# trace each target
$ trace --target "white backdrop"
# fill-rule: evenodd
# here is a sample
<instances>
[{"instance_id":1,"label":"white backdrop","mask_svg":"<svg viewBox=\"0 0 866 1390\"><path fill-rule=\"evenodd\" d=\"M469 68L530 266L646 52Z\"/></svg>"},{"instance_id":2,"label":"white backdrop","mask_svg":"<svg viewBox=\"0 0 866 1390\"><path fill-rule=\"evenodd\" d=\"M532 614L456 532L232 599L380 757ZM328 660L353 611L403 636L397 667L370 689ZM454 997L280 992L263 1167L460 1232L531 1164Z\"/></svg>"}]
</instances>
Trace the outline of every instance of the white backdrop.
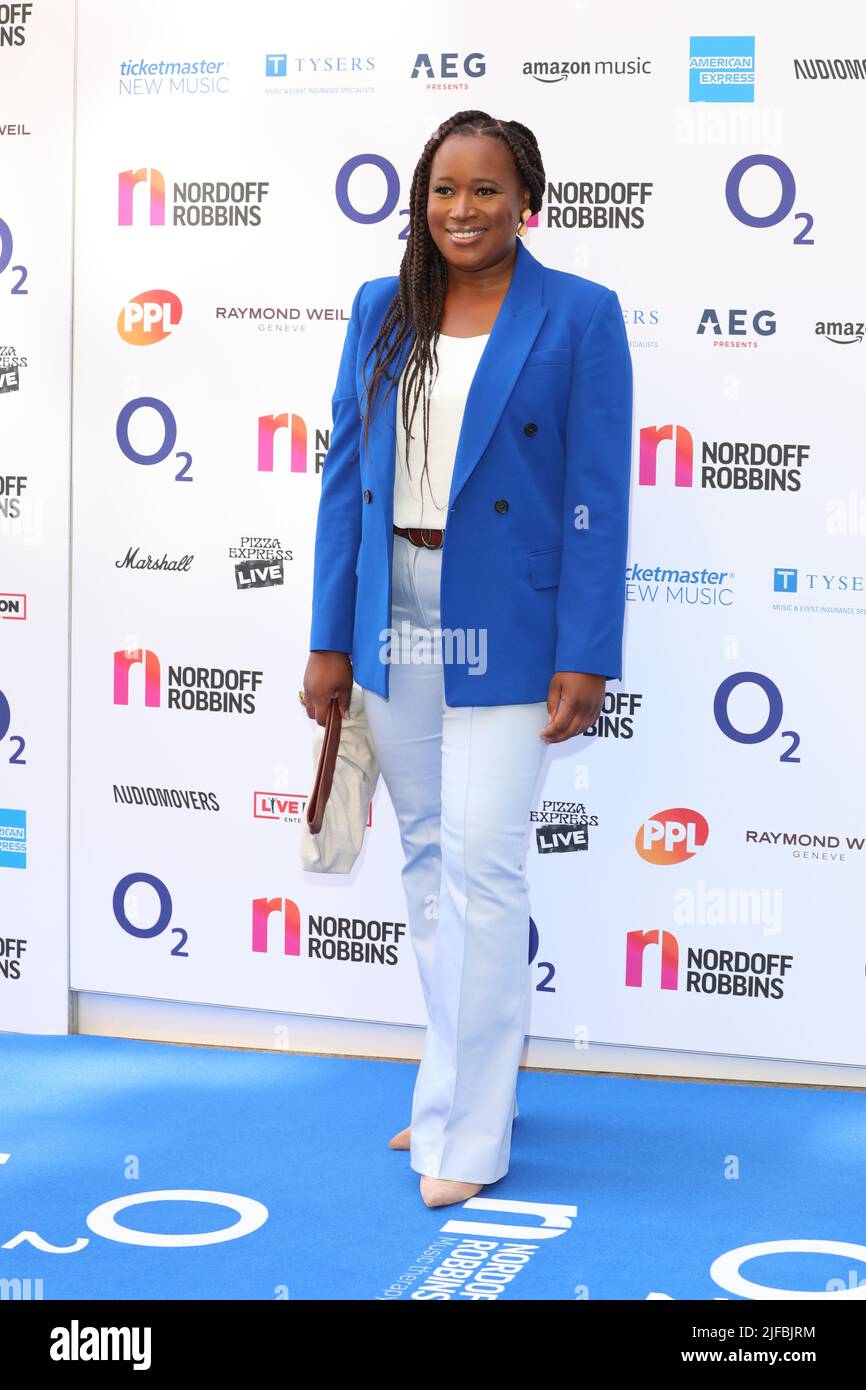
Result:
<instances>
[{"instance_id":1,"label":"white backdrop","mask_svg":"<svg viewBox=\"0 0 866 1390\"><path fill-rule=\"evenodd\" d=\"M862 180L851 159L863 124L864 77L843 64L866 52L866 27L857 4L669 5L538 3L529 26L506 27L500 6L444 4L424 20L398 4L332 4L310 14L263 2L239 15L235 5L79 1L75 189L71 786L71 984L74 989L405 1023L424 1022L400 879L401 850L386 788L380 783L363 857L347 879L304 875L297 862L298 826L311 780L311 726L296 700L307 655L314 527L333 385L351 300L360 282L399 269L412 169L428 136L452 112L474 107L528 124L539 138L549 189L526 242L539 260L615 287L626 315L635 371L633 503L624 681L609 684L605 728L550 750L530 848L534 1036L866 1065L863 1019L864 753L856 716L864 671L864 502L858 418L863 386ZM337 920L352 924L348 959L336 950Z\"/></svg>"},{"instance_id":2,"label":"white backdrop","mask_svg":"<svg viewBox=\"0 0 866 1390\"><path fill-rule=\"evenodd\" d=\"M70 415L72 274L74 7L59 0L45 0L38 6L0 5L0 521L0 1030L65 1033L68 1021L68 690Z\"/></svg>"}]
</instances>

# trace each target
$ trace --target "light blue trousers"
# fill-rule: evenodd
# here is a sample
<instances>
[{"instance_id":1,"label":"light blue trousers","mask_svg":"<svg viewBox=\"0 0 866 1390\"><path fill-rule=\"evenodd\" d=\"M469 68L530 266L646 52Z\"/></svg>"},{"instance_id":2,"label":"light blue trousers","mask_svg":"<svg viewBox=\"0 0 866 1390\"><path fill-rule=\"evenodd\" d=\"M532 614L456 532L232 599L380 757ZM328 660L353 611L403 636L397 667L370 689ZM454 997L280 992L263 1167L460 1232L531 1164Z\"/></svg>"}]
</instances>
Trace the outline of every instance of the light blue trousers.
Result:
<instances>
[{"instance_id":1,"label":"light blue trousers","mask_svg":"<svg viewBox=\"0 0 866 1390\"><path fill-rule=\"evenodd\" d=\"M413 1096L410 1166L431 1177L489 1184L508 1172L519 1065L529 1019L530 983L528 960L530 906L525 872L529 817L548 746L537 736L548 721L546 702L502 706L450 707L444 701L443 664L450 656L448 641L435 642L440 622L440 578L442 551L418 548L405 537L393 536L392 632L408 639L380 649L390 664L388 700L365 689L365 705L376 755L397 817L404 856L402 874L409 926L429 1021ZM480 661L483 643L477 635L465 650Z\"/></svg>"}]
</instances>

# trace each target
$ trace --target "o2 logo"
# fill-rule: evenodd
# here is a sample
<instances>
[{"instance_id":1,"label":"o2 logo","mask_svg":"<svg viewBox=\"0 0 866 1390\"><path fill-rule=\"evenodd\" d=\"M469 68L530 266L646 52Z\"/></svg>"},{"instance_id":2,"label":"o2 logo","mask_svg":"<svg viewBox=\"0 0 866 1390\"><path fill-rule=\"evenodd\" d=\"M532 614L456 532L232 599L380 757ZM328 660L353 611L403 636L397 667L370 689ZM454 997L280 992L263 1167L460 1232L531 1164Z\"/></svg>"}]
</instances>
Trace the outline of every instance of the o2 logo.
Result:
<instances>
[{"instance_id":1,"label":"o2 logo","mask_svg":"<svg viewBox=\"0 0 866 1390\"><path fill-rule=\"evenodd\" d=\"M173 453L177 439L177 423L173 413L166 403L154 397L144 396L129 401L121 410L116 420L116 438L119 447L124 456L132 462L144 466L151 466L161 463ZM144 454L135 449L130 440L130 425L138 411L150 408L158 413L163 425L162 440L152 453ZM192 457L190 453L181 450L176 453L175 458L183 461L180 469L173 481L190 483L194 480L190 473Z\"/></svg>"},{"instance_id":2,"label":"o2 logo","mask_svg":"<svg viewBox=\"0 0 866 1390\"><path fill-rule=\"evenodd\" d=\"M555 986L550 983L555 973L555 966L550 962L538 960L537 964L538 970L546 970L547 974L534 986L536 990L542 992L556 992ZM530 914L529 921L529 949L528 964L532 965L538 953L540 945L540 937L536 924Z\"/></svg>"},{"instance_id":3,"label":"o2 logo","mask_svg":"<svg viewBox=\"0 0 866 1390\"><path fill-rule=\"evenodd\" d=\"M335 187L335 193L338 207L348 219L359 224L368 225L384 221L394 212L400 199L400 181L398 173L390 161L374 153L363 153L350 158L338 171ZM384 194L380 207L369 213L360 212L351 202L349 185L354 172L363 166L371 166L381 171L384 179ZM408 238L410 208L399 208L399 215L408 219L398 234L398 239L404 240Z\"/></svg>"},{"instance_id":4,"label":"o2 logo","mask_svg":"<svg viewBox=\"0 0 866 1390\"><path fill-rule=\"evenodd\" d=\"M715 720L722 733L732 741L743 744L756 744L769 740L779 729L783 716L783 702L780 690L770 678L760 673L745 671L731 675L722 682L715 695L713 709ZM763 725L755 731L743 731L735 726L729 714L729 703L732 692L742 685L756 685L765 693L768 705L767 716ZM800 735L795 730L781 731L780 738L792 740L780 755L779 761L790 763L800 763L800 758L794 754L800 743Z\"/></svg>"},{"instance_id":5,"label":"o2 logo","mask_svg":"<svg viewBox=\"0 0 866 1390\"><path fill-rule=\"evenodd\" d=\"M165 1189L120 1196L107 1201L92 1209L85 1217L85 1224L93 1234L109 1241L132 1246L167 1249L194 1248L226 1242L252 1234L263 1226L269 1217L268 1207L255 1199L230 1192L201 1189ZM237 1218L233 1223L215 1230L198 1232L189 1234L164 1230L152 1231L138 1227L130 1227L115 1219L121 1214L140 1205L165 1202L197 1203L226 1208L234 1212ZM82 1252L90 1245L90 1237L78 1236L66 1244L55 1244L34 1230L24 1229L2 1243L2 1250L13 1250L26 1245L42 1253L65 1255ZM0 1153L0 1163L7 1164L13 1155Z\"/></svg>"},{"instance_id":6,"label":"o2 logo","mask_svg":"<svg viewBox=\"0 0 866 1390\"><path fill-rule=\"evenodd\" d=\"M13 252L13 238L11 229L6 221L0 218L0 275L9 268ZM11 266L11 271L18 274L19 278L10 287L10 294L25 295L29 294L29 290L23 287L28 275L27 268L21 264Z\"/></svg>"},{"instance_id":7,"label":"o2 logo","mask_svg":"<svg viewBox=\"0 0 866 1390\"><path fill-rule=\"evenodd\" d=\"M372 152L368 152L351 157L338 171L335 184L335 193L338 209L350 220L363 226L383 222L397 210L399 215L406 218L406 222L398 234L398 240L406 240L408 236L410 211L408 207L397 209L401 196L399 175L391 162L382 156ZM383 197L379 207L370 212L363 212L353 205L350 194L350 182L354 172L369 165L380 171L384 179ZM527 221L527 226L534 227L538 225L539 213L534 213Z\"/></svg>"},{"instance_id":8,"label":"o2 logo","mask_svg":"<svg viewBox=\"0 0 866 1390\"><path fill-rule=\"evenodd\" d=\"M144 872L134 872L124 876L118 883L113 894L112 905L115 918L124 931L139 939L149 939L160 935L169 925L172 914L172 900L167 886L155 876ZM126 910L126 895L130 888L139 883L144 883L155 889L159 902L159 910L156 922L151 927L143 928L131 923ZM180 938L172 948L170 954L174 956L189 957L189 951L182 949L188 942L188 934L183 927L174 927L171 932Z\"/></svg>"},{"instance_id":9,"label":"o2 logo","mask_svg":"<svg viewBox=\"0 0 866 1390\"><path fill-rule=\"evenodd\" d=\"M754 228L764 228L778 225L791 213L796 196L796 185L793 173L789 166L776 156L765 154L745 156L733 166L727 178L725 186L725 197L729 209L736 219L746 226ZM777 175L780 186L780 197L777 207L765 216L757 216L747 211L742 202L740 192L743 176L755 166L766 166ZM805 234L812 229L814 220L811 214L806 212L794 213L794 221L802 220L805 224L793 239L795 245L813 245L815 240Z\"/></svg>"},{"instance_id":10,"label":"o2 logo","mask_svg":"<svg viewBox=\"0 0 866 1390\"><path fill-rule=\"evenodd\" d=\"M26 760L22 755L25 744L25 740L18 734L9 734L11 722L11 709L9 701L4 692L0 689L0 744L5 740L8 734L10 743L15 748L8 760L11 765L26 765Z\"/></svg>"}]
</instances>

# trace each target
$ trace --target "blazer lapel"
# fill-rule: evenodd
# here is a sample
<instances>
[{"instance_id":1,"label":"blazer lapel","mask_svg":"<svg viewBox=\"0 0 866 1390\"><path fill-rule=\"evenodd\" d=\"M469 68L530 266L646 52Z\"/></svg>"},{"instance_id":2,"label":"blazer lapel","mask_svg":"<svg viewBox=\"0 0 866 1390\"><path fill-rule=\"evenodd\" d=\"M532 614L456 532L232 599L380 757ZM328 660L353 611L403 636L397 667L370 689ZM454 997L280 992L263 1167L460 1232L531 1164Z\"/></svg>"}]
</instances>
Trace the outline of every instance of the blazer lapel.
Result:
<instances>
[{"instance_id":1,"label":"blazer lapel","mask_svg":"<svg viewBox=\"0 0 866 1390\"><path fill-rule=\"evenodd\" d=\"M473 471L488 444L548 311L542 302L543 266L532 254L521 239L517 237L515 262L509 286L480 359L468 393L457 448L449 498L449 507ZM384 506L389 529L392 523L396 444L396 418L399 378L412 345L406 341L392 369L398 383L392 390L384 409L377 403L369 432L368 453L378 484L378 501ZM363 382L359 371L357 377L359 400L363 400Z\"/></svg>"}]
</instances>

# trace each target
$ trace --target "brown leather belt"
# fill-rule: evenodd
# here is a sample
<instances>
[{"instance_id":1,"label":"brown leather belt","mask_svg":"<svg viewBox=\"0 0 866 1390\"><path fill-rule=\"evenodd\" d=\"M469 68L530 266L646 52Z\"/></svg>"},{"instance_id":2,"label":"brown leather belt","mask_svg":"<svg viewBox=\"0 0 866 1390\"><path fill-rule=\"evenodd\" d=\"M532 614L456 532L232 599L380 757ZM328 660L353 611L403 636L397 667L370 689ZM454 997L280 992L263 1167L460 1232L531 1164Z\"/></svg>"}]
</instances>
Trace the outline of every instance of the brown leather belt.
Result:
<instances>
[{"instance_id":1,"label":"brown leather belt","mask_svg":"<svg viewBox=\"0 0 866 1390\"><path fill-rule=\"evenodd\" d=\"M444 540L444 530L426 527L402 527L394 525L394 533L408 538L414 545L426 548L441 548Z\"/></svg>"}]
</instances>

